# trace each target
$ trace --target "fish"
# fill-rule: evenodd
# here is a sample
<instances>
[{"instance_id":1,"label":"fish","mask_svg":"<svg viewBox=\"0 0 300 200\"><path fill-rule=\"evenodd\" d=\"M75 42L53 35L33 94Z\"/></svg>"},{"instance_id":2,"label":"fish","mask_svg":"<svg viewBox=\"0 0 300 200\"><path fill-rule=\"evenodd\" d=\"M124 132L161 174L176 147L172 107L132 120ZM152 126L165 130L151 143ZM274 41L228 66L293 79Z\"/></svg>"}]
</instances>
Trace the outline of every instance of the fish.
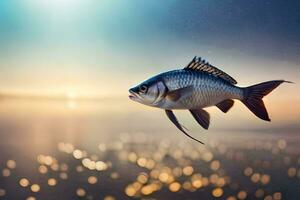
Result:
<instances>
[{"instance_id":1,"label":"fish","mask_svg":"<svg viewBox=\"0 0 300 200\"><path fill-rule=\"evenodd\" d=\"M225 113L229 111L234 104L234 100L239 100L256 116L261 119L267 121L271 121L263 101L263 98L284 82L291 83L290 81L280 80L274 80L261 83L246 87L242 87L236 86L237 81L225 72L210 64L200 57L195 56L183 69L178 69L165 72L152 77L129 90L129 98L134 101L149 106L164 109L167 116L172 123L183 133L190 138L204 145L204 143L188 134L187 128L180 124L173 111L174 110L188 110L199 125L205 129L208 129L210 124L210 114L204 108L215 106Z\"/></svg>"}]
</instances>

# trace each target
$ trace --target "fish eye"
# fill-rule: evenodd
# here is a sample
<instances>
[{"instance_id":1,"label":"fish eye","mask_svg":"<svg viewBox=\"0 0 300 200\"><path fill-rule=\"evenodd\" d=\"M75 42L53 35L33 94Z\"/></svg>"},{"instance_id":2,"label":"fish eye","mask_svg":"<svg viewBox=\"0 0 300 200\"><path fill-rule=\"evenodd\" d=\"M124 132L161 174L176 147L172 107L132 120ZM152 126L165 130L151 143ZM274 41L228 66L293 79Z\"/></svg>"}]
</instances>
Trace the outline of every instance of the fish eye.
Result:
<instances>
[{"instance_id":1,"label":"fish eye","mask_svg":"<svg viewBox=\"0 0 300 200\"><path fill-rule=\"evenodd\" d=\"M141 93L146 93L148 89L147 85L141 85L140 88L139 88Z\"/></svg>"}]
</instances>

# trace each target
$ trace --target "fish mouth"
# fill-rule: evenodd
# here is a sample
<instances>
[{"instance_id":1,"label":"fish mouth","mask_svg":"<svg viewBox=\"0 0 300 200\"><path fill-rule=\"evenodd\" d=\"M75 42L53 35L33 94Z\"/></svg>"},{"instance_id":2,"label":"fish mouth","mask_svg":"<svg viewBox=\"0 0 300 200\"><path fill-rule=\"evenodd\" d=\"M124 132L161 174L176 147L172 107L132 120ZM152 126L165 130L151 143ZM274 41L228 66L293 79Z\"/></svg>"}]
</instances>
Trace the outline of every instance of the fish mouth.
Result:
<instances>
[{"instance_id":1,"label":"fish mouth","mask_svg":"<svg viewBox=\"0 0 300 200\"><path fill-rule=\"evenodd\" d=\"M129 98L132 100L136 101L138 99L138 95L131 89L130 88L129 93L130 93Z\"/></svg>"}]
</instances>

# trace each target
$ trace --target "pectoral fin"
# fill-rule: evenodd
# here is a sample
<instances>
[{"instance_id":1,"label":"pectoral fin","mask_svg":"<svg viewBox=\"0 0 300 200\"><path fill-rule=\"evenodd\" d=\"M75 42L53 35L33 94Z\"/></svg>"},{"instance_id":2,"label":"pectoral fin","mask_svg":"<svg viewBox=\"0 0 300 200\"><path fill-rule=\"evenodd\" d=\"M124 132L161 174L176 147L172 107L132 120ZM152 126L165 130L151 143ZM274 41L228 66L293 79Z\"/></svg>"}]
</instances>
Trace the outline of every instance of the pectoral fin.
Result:
<instances>
[{"instance_id":1,"label":"pectoral fin","mask_svg":"<svg viewBox=\"0 0 300 200\"><path fill-rule=\"evenodd\" d=\"M225 113L228 112L229 109L233 106L234 102L232 99L228 99L226 100L225 100L215 105L221 110L221 111Z\"/></svg>"},{"instance_id":2,"label":"pectoral fin","mask_svg":"<svg viewBox=\"0 0 300 200\"><path fill-rule=\"evenodd\" d=\"M195 119L199 124L200 125L205 129L208 129L210 122L210 117L209 113L202 109L193 110L195 109L189 111L191 112L191 113Z\"/></svg>"},{"instance_id":3,"label":"pectoral fin","mask_svg":"<svg viewBox=\"0 0 300 200\"><path fill-rule=\"evenodd\" d=\"M191 136L183 129L182 125L180 125L176 117L172 111L173 110L165 110L166 114L168 117L177 128L182 131L185 135L194 140L202 144L204 144L204 143L198 140Z\"/></svg>"},{"instance_id":4,"label":"pectoral fin","mask_svg":"<svg viewBox=\"0 0 300 200\"><path fill-rule=\"evenodd\" d=\"M170 91L166 94L166 98L169 100L173 101L177 101L181 98L184 98L190 95L191 93L192 95L193 87L194 86L189 86L182 88L171 91Z\"/></svg>"}]
</instances>

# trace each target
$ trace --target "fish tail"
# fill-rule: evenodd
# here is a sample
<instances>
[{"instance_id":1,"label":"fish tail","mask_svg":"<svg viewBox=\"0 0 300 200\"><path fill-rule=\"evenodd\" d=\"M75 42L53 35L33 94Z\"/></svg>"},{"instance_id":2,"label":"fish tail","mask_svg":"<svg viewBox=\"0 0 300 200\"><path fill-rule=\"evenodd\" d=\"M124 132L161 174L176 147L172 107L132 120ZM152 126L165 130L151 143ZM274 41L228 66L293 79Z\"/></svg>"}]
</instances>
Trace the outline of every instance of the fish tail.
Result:
<instances>
[{"instance_id":1,"label":"fish tail","mask_svg":"<svg viewBox=\"0 0 300 200\"><path fill-rule=\"evenodd\" d=\"M267 95L281 84L285 82L291 83L293 83L288 81L282 80L275 80L271 81L268 81L244 88L244 97L241 101L245 104L250 111L262 120L271 121L263 101L263 97Z\"/></svg>"}]
</instances>

